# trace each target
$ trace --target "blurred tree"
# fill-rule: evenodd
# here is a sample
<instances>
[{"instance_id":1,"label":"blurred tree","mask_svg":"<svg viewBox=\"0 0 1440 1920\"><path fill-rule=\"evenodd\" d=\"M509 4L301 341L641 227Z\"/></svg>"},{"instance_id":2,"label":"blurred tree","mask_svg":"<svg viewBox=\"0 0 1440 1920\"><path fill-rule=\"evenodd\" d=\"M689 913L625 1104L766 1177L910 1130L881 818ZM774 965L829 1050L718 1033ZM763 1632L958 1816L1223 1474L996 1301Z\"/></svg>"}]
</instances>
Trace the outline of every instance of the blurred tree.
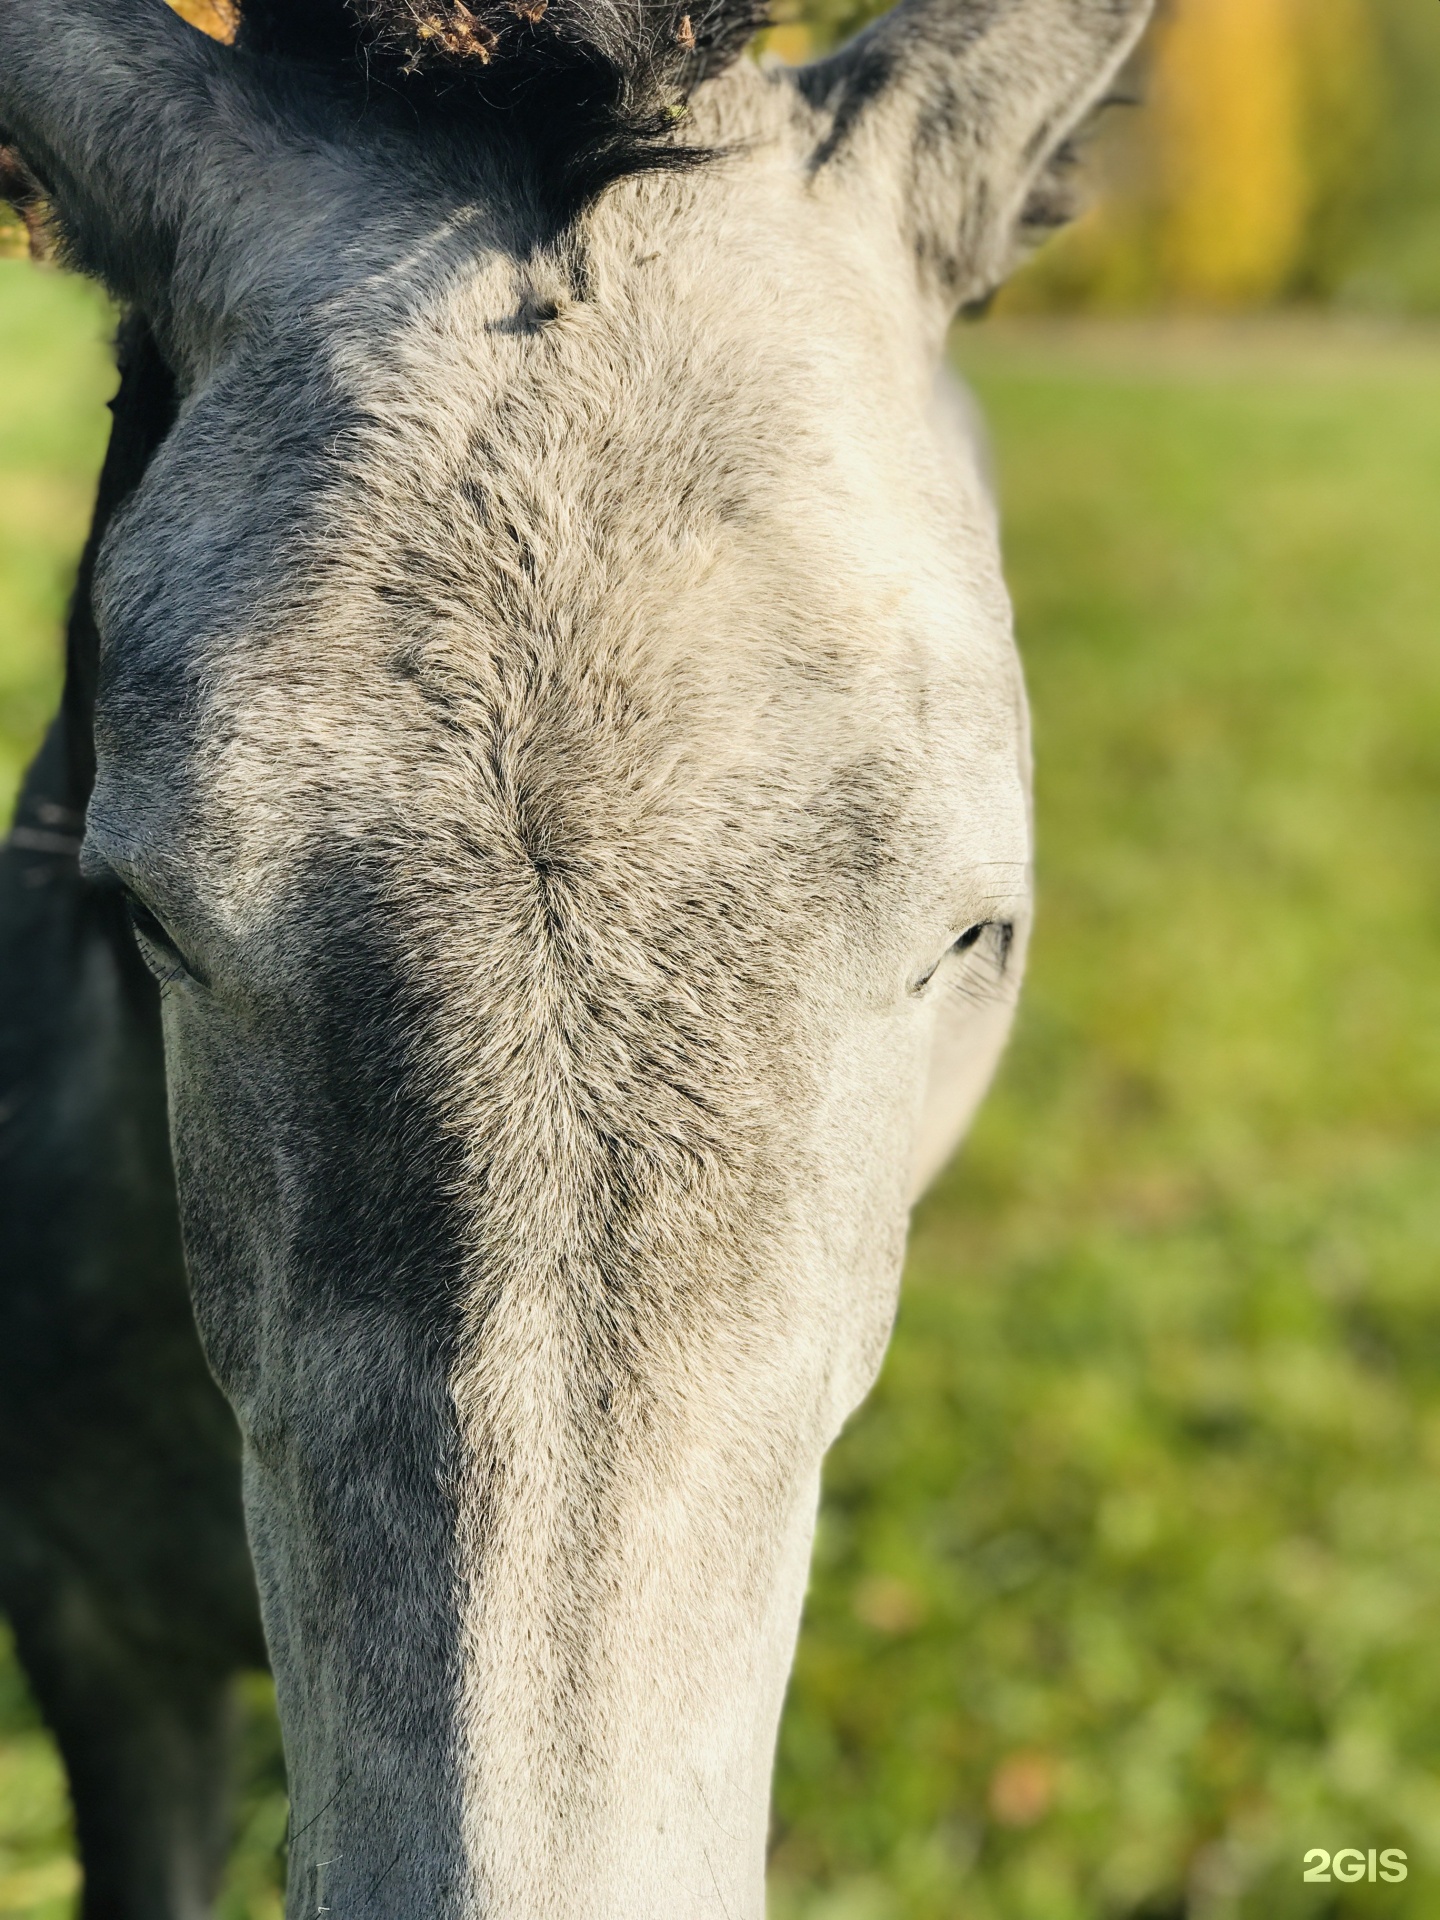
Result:
<instances>
[{"instance_id":1,"label":"blurred tree","mask_svg":"<svg viewBox=\"0 0 1440 1920\"><path fill-rule=\"evenodd\" d=\"M1294 0L1192 0L1163 18L1157 34L1152 136L1160 163L1157 267L1167 291L1199 302L1226 304L1269 298L1285 287L1303 246L1312 190L1305 137L1307 65L1318 72L1325 62L1304 60L1312 22L1328 17L1328 9L1300 11ZM1354 3L1342 7L1344 26L1326 28L1327 42L1358 41L1360 17Z\"/></svg>"},{"instance_id":2,"label":"blurred tree","mask_svg":"<svg viewBox=\"0 0 1440 1920\"><path fill-rule=\"evenodd\" d=\"M1362 192L1362 218L1347 260L1341 292L1350 303L1379 310L1440 312L1440 41L1440 8L1431 0L1369 0L1384 86L1382 123Z\"/></svg>"}]
</instances>

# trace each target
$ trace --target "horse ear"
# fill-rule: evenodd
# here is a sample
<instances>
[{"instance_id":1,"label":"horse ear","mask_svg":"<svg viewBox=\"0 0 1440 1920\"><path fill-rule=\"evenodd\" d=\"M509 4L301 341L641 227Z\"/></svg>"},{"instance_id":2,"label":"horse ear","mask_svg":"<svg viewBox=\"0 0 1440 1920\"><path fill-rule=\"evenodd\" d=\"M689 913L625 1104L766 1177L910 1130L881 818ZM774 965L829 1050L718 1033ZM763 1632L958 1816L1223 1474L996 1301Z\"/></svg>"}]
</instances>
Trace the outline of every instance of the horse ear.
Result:
<instances>
[{"instance_id":1,"label":"horse ear","mask_svg":"<svg viewBox=\"0 0 1440 1920\"><path fill-rule=\"evenodd\" d=\"M810 159L812 175L829 175L843 191L882 195L898 217L925 289L950 311L985 298L1004 278L1030 240L1068 217L1056 174L1068 160L1067 139L1104 94L1145 26L1154 0L904 0L833 56L795 71L795 82L821 120L822 135Z\"/></svg>"},{"instance_id":2,"label":"horse ear","mask_svg":"<svg viewBox=\"0 0 1440 1920\"><path fill-rule=\"evenodd\" d=\"M200 195L207 167L214 159L215 125L240 120L232 50L197 31L160 0L0 0L0 141L11 147L56 214L68 252L79 266L105 280L115 292L154 311L163 309L179 234ZM192 0L186 11L221 22L228 8Z\"/></svg>"}]
</instances>

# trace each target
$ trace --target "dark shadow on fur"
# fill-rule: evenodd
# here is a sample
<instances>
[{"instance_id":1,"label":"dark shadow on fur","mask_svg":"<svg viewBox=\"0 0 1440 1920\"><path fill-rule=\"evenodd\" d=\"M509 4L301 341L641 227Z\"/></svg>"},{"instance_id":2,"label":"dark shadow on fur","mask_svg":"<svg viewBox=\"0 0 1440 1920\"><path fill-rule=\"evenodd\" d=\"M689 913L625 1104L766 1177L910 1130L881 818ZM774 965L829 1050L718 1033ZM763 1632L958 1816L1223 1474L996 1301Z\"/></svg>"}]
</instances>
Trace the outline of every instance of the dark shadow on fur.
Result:
<instances>
[{"instance_id":1,"label":"dark shadow on fur","mask_svg":"<svg viewBox=\"0 0 1440 1920\"><path fill-rule=\"evenodd\" d=\"M690 92L736 58L767 16L766 0L476 0L472 7L455 0L246 0L237 44L252 52L320 67L376 93L402 96L428 120L507 141L538 183L552 217L567 221L620 177L639 172L693 168L709 156L673 139Z\"/></svg>"},{"instance_id":2,"label":"dark shadow on fur","mask_svg":"<svg viewBox=\"0 0 1440 1920\"><path fill-rule=\"evenodd\" d=\"M81 880L75 856L94 772L93 711L98 642L88 595L95 555L109 519L137 482L174 417L173 387L145 326L134 319L124 325L114 427L69 624L64 706L25 782L14 831L0 854L0 1216L5 1224L0 1269L0 1603L11 1616L22 1661L67 1764L85 1873L85 1920L163 1920L209 1901L227 1845L232 1674L265 1660L241 1511L235 1424L202 1359L187 1296L169 1151L157 991L135 952L118 897Z\"/></svg>"}]
</instances>

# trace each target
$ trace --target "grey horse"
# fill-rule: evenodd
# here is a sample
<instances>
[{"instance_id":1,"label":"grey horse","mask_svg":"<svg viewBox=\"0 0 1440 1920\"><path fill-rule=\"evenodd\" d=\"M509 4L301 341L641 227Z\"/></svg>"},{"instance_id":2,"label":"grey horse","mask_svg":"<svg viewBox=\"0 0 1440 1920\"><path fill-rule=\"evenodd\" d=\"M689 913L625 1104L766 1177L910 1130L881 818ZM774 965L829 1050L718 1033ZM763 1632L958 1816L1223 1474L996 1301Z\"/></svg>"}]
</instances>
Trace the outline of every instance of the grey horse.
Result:
<instances>
[{"instance_id":1,"label":"grey horse","mask_svg":"<svg viewBox=\"0 0 1440 1920\"><path fill-rule=\"evenodd\" d=\"M759 1920L773 1738L797 1629L824 1450L876 1374L892 1317L910 1202L961 1135L1000 1053L1022 971L1030 910L1029 743L991 501L940 359L947 328L1062 211L1068 143L1135 43L1150 0L908 0L834 56L793 71L737 58L757 22L749 0L251 1L233 46L196 33L156 0L0 0L0 127L47 198L69 257L127 306L115 431L72 620L64 707L28 780L0 879L4 1603L74 1786L89 1918L202 1913L223 1851L228 1679L266 1650L276 1675L292 1800L289 1914L557 1920Z\"/></svg>"}]
</instances>

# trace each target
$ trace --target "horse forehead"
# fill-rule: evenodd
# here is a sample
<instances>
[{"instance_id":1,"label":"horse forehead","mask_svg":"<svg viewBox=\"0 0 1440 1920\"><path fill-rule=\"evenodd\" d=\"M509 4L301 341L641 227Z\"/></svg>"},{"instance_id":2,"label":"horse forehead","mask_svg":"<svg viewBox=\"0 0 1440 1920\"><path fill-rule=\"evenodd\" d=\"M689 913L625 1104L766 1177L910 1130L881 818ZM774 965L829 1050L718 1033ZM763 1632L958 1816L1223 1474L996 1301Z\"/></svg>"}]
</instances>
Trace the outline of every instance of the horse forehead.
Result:
<instances>
[{"instance_id":1,"label":"horse forehead","mask_svg":"<svg viewBox=\"0 0 1440 1920\"><path fill-rule=\"evenodd\" d=\"M253 873L259 893L305 869L317 837L365 835L409 861L423 842L447 869L470 871L476 846L505 847L522 868L603 852L631 870L750 864L759 848L792 849L811 870L848 874L862 887L927 847L944 856L936 813L1000 830L1005 857L1023 822L1019 688L1002 604L931 538L908 546L904 528L859 548L801 500L748 498L748 515L722 500L678 512L626 481L626 463L589 459L598 501L551 475L516 479L510 448L469 484L440 483L403 464L379 485L339 488L324 530L308 525L293 571L266 605L200 633L184 676L167 676L168 731L138 676L132 711L190 795L175 821L212 822L220 867Z\"/></svg>"},{"instance_id":2,"label":"horse forehead","mask_svg":"<svg viewBox=\"0 0 1440 1920\"><path fill-rule=\"evenodd\" d=\"M955 635L954 604L965 603L959 644L1008 686L1013 670L991 502L917 366L877 365L863 336L795 306L788 268L770 257L716 289L624 227L596 257L584 299L555 265L495 260L454 280L397 325L334 341L328 371L349 404L353 428L314 513L322 545L345 560L325 581L330 598L376 587L394 622L469 609L479 626L564 625L575 631L653 619L661 601L676 632L739 617L747 605L767 600L774 625L808 630L808 654L835 657L837 638L868 630L881 651L908 627Z\"/></svg>"},{"instance_id":3,"label":"horse forehead","mask_svg":"<svg viewBox=\"0 0 1440 1920\"><path fill-rule=\"evenodd\" d=\"M210 678L225 719L262 742L294 740L297 686L338 763L386 755L398 779L464 746L547 783L590 776L627 790L644 764L678 787L741 769L781 793L788 775L873 795L878 765L916 768L966 735L978 780L1014 759L1021 703L987 515L917 511L897 463L857 454L828 418L807 435L775 393L713 385L679 406L653 364L628 403L614 362L592 387L563 354L534 374L466 385L463 357L435 406L411 390L392 408L374 397L342 476L316 511L282 619L256 646L222 647ZM835 771L863 764L863 779Z\"/></svg>"},{"instance_id":4,"label":"horse forehead","mask_svg":"<svg viewBox=\"0 0 1440 1920\"><path fill-rule=\"evenodd\" d=\"M238 812L287 783L305 787L312 805L388 808L440 765L502 737L512 763L554 790L556 757L621 791L668 766L671 786L762 773L773 797L793 778L854 819L888 782L892 792L963 736L975 747L971 786L1009 782L1017 730L1016 681L990 508L938 441L915 370L876 362L866 340L813 305L815 288L759 221L737 224L723 284L703 270L716 246L654 191L667 221L618 214L592 232L581 266L437 243L320 314L295 349L240 356L162 452L130 566L119 566L113 682L135 677L133 711L181 702L174 729L199 732L238 776L220 784ZM213 756L184 756L209 777Z\"/></svg>"},{"instance_id":5,"label":"horse forehead","mask_svg":"<svg viewBox=\"0 0 1440 1920\"><path fill-rule=\"evenodd\" d=\"M625 182L595 210L573 246L549 254L506 251L462 213L433 219L409 248L390 238L359 275L319 262L315 295L280 324L238 329L236 349L200 384L187 419L163 452L131 545L155 583L151 604L173 603L176 634L229 623L226 594L244 611L321 579L327 603L380 590L392 603L495 599L496 571L521 563L566 601L648 570L685 539L769 548L770 571L861 573L885 547L932 572L937 542L994 574L990 510L913 512L917 467L935 466L921 355L876 350L877 327L844 308L854 276L821 280L830 244L789 167L758 160L681 179ZM956 507L952 475L921 487Z\"/></svg>"},{"instance_id":6,"label":"horse forehead","mask_svg":"<svg viewBox=\"0 0 1440 1920\"><path fill-rule=\"evenodd\" d=\"M777 479L789 484L846 429L873 420L888 397L842 340L817 350L804 314L769 277L754 276L748 315L710 286L676 285L678 274L636 240L634 254L578 293L575 275L547 262L496 262L436 292L399 324L339 333L328 343L326 373L358 428L349 443L352 476L376 483L393 476L396 502L416 501L415 486L449 489L487 478L524 486L536 502L587 504L616 522L630 513L696 514L722 500L733 510Z\"/></svg>"}]
</instances>

